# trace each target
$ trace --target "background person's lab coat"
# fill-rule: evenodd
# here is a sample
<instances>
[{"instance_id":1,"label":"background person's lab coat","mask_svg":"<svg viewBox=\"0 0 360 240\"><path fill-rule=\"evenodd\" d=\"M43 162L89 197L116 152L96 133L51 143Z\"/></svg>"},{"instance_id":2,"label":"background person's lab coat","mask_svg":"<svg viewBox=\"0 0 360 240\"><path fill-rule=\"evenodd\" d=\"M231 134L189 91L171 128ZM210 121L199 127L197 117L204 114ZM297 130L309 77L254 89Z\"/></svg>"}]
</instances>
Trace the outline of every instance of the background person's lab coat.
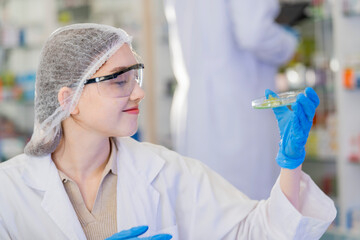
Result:
<instances>
[{"instance_id":1,"label":"background person's lab coat","mask_svg":"<svg viewBox=\"0 0 360 240\"><path fill-rule=\"evenodd\" d=\"M149 225L149 230L144 236L167 232L173 236L173 240L226 239L272 239L277 240L300 239L319 239L337 214L332 200L323 193L305 173L301 174L301 188L299 200L299 211L294 208L280 189L279 182L276 183L268 200L259 202L249 199L218 175L196 160L185 158L160 146L137 142L130 138L118 138L117 166L117 225L118 231L141 225ZM49 239L53 240L64 239L86 239L80 223L65 190L57 169L50 156L40 157L30 157L23 154L0 165L0 181L3 186L0 191L0 240L19 239Z\"/></svg>"},{"instance_id":2,"label":"background person's lab coat","mask_svg":"<svg viewBox=\"0 0 360 240\"><path fill-rule=\"evenodd\" d=\"M273 183L279 172L274 159L278 149L279 135L275 118L271 110L253 110L250 103L253 99L263 96L265 88L274 89L277 67L291 58L296 47L296 39L273 21L280 9L277 0L166 0L165 5L166 16L168 20L174 71L178 84L174 97L171 116L171 124L175 150L184 155L199 159L223 176L243 192L252 198L261 199L268 197Z\"/></svg>"}]
</instances>

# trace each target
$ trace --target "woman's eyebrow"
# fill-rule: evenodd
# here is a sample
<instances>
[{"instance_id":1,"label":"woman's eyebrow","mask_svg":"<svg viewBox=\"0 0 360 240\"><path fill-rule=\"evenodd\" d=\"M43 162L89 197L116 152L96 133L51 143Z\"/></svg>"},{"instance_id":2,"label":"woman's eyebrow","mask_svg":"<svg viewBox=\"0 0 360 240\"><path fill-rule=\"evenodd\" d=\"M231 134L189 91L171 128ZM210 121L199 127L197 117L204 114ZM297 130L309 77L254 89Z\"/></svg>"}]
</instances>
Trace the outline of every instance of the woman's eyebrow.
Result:
<instances>
[{"instance_id":1,"label":"woman's eyebrow","mask_svg":"<svg viewBox=\"0 0 360 240\"><path fill-rule=\"evenodd\" d=\"M110 72L110 74L117 72L118 72L127 68L129 67L126 66L120 66L122 67L117 67L113 68Z\"/></svg>"}]
</instances>

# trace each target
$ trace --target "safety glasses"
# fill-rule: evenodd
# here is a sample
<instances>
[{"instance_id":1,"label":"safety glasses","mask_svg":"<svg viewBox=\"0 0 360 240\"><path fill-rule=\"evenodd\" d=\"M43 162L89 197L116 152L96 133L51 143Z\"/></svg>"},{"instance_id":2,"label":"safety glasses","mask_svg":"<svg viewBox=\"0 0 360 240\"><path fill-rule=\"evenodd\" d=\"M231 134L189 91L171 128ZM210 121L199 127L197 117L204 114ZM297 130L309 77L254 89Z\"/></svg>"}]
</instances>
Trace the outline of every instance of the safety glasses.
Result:
<instances>
[{"instance_id":1,"label":"safety glasses","mask_svg":"<svg viewBox=\"0 0 360 240\"><path fill-rule=\"evenodd\" d=\"M108 75L94 78L86 80L83 85L85 85L93 83L97 83L98 92L101 96L114 98L127 97L131 94L136 84L137 84L141 87L142 85L144 64L139 63L131 66L127 68L113 74Z\"/></svg>"}]
</instances>

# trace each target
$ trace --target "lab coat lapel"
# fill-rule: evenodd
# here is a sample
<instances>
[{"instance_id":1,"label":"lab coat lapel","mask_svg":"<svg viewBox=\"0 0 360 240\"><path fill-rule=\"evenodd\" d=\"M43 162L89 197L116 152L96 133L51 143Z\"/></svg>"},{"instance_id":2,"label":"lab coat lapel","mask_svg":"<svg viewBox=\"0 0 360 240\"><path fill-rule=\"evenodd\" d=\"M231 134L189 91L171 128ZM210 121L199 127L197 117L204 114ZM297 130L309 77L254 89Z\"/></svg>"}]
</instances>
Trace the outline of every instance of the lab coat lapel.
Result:
<instances>
[{"instance_id":1,"label":"lab coat lapel","mask_svg":"<svg viewBox=\"0 0 360 240\"><path fill-rule=\"evenodd\" d=\"M146 235L154 234L158 230L157 221L159 200L160 194L151 184L154 179L164 165L164 161L154 153L150 151L136 141L124 138L118 141L119 150L118 155L118 173L117 196L117 212L118 216L117 221L119 231L141 225L148 225L149 229Z\"/></svg>"},{"instance_id":2,"label":"lab coat lapel","mask_svg":"<svg viewBox=\"0 0 360 240\"><path fill-rule=\"evenodd\" d=\"M55 223L69 239L87 239L83 231L80 223L64 188L58 173L58 171L49 154L47 157L38 158L34 157L28 161L29 163L24 173L23 177L26 183L31 187L45 192L41 205L43 208L49 215Z\"/></svg>"}]
</instances>

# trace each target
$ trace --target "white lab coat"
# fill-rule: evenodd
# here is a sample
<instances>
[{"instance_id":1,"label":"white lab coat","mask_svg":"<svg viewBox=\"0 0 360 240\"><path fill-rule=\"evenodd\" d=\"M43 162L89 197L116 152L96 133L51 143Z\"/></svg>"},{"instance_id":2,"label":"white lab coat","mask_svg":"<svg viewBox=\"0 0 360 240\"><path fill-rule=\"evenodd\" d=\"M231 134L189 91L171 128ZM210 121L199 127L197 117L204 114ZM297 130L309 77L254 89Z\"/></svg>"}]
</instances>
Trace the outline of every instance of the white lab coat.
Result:
<instances>
[{"instance_id":1,"label":"white lab coat","mask_svg":"<svg viewBox=\"0 0 360 240\"><path fill-rule=\"evenodd\" d=\"M274 90L276 73L279 65L285 63L293 54L296 47L296 39L273 22L279 10L278 0L165 0L165 10L169 25L169 31L173 68L178 84L174 97L171 113L171 125L175 151L183 155L199 159L228 180L243 192L252 198L263 199L268 197L273 183L279 172L274 160L278 149L279 135L275 118L271 110L253 110L250 101L263 96L266 88Z\"/></svg>"},{"instance_id":2,"label":"white lab coat","mask_svg":"<svg viewBox=\"0 0 360 240\"><path fill-rule=\"evenodd\" d=\"M335 216L336 212L332 201L324 194L319 189L306 174L302 174L301 191L301 212L294 209L276 183L269 200L259 202L249 199L221 177L196 160L185 158L160 146L144 143L139 143L130 138L117 139L119 148L118 155L117 210L117 227L119 231L140 225L149 225L149 229L145 236L157 233L171 233L174 239L194 240L205 239L272 239L276 240L303 239L318 239L326 229ZM52 239L85 239L84 233L69 199L50 155L43 157L32 157L20 155L0 165L0 240L13 239Z\"/></svg>"}]
</instances>

